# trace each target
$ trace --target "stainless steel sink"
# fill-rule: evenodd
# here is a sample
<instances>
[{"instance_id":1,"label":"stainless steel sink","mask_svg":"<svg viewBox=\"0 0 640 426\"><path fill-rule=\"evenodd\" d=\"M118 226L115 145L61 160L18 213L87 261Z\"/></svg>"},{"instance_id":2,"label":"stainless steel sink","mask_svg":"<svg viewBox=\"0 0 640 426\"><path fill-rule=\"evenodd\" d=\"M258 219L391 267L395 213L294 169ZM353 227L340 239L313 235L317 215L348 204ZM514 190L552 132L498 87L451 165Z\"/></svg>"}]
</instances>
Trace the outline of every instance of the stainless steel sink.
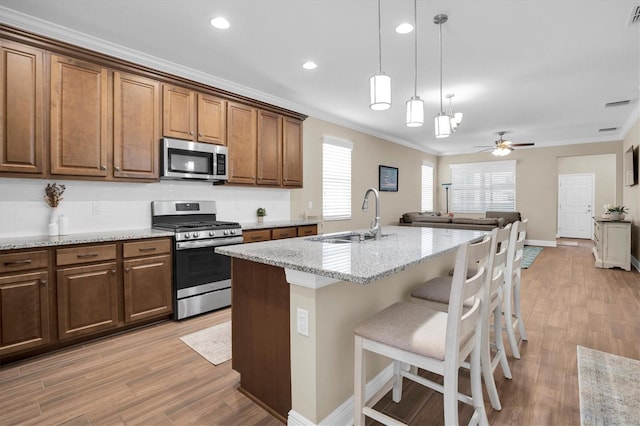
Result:
<instances>
[{"instance_id":1,"label":"stainless steel sink","mask_svg":"<svg viewBox=\"0 0 640 426\"><path fill-rule=\"evenodd\" d=\"M375 235L365 232L346 232L348 233L332 234L326 235L307 238L311 241L316 241L328 243L345 243L362 242L376 239L375 238ZM387 233L380 236L383 237L387 237Z\"/></svg>"}]
</instances>

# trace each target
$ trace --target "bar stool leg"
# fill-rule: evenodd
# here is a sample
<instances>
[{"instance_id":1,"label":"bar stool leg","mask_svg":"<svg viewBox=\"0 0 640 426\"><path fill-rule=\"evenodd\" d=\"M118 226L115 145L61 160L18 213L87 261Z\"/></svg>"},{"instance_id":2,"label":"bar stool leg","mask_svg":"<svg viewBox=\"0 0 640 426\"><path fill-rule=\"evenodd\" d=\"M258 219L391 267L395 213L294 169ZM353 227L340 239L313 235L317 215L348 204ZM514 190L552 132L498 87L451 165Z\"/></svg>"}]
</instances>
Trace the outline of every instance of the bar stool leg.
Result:
<instances>
[{"instance_id":1,"label":"bar stool leg","mask_svg":"<svg viewBox=\"0 0 640 426\"><path fill-rule=\"evenodd\" d=\"M366 379L365 364L365 356L363 350L363 338L356 335L355 338L354 386L354 426L365 426L365 416L363 412L363 409L365 401L365 383Z\"/></svg>"}]
</instances>

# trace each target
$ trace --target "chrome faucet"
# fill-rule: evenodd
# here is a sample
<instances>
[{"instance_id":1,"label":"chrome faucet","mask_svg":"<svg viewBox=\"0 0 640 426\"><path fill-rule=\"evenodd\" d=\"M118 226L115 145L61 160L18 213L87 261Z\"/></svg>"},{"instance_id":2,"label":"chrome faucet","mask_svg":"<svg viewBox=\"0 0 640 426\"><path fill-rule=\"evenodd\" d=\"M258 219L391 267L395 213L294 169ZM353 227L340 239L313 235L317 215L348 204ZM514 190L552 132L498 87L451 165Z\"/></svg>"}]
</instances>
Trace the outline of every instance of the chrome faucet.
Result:
<instances>
[{"instance_id":1,"label":"chrome faucet","mask_svg":"<svg viewBox=\"0 0 640 426\"><path fill-rule=\"evenodd\" d=\"M374 193L376 201L376 205L375 218L372 220L371 225L369 232L370 235L374 235L376 240L380 239L382 235L380 224L380 216L379 195L378 191L374 188L370 188L365 192L364 200L362 206L362 210L368 210L368 198L370 193Z\"/></svg>"}]
</instances>

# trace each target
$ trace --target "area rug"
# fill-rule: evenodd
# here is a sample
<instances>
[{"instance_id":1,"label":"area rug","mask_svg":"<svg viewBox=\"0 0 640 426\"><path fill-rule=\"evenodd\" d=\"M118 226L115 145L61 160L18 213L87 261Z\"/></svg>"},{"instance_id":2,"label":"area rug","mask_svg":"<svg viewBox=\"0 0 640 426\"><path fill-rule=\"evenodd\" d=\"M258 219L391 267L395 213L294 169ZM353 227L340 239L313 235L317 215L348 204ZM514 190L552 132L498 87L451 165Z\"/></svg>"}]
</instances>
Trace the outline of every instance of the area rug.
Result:
<instances>
[{"instance_id":1,"label":"area rug","mask_svg":"<svg viewBox=\"0 0 640 426\"><path fill-rule=\"evenodd\" d=\"M231 321L226 322L179 338L181 340L199 354L214 365L220 364L231 359Z\"/></svg>"},{"instance_id":2,"label":"area rug","mask_svg":"<svg viewBox=\"0 0 640 426\"><path fill-rule=\"evenodd\" d=\"M599 425L636 425L640 424L640 373L640 361L627 358L595 350L577 345L578 382L579 380L581 426Z\"/></svg>"},{"instance_id":3,"label":"area rug","mask_svg":"<svg viewBox=\"0 0 640 426\"><path fill-rule=\"evenodd\" d=\"M524 246L521 266L523 269L527 269L543 249L543 247L533 246Z\"/></svg>"}]
</instances>

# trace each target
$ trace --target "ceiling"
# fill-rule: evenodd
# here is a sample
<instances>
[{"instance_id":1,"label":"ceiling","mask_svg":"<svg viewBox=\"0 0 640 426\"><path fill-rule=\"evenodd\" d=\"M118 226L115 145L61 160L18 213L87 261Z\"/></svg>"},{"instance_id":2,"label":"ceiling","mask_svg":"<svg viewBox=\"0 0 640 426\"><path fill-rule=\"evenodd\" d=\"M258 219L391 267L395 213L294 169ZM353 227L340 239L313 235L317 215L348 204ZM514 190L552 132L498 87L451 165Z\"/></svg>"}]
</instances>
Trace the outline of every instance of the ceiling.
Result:
<instances>
[{"instance_id":1,"label":"ceiling","mask_svg":"<svg viewBox=\"0 0 640 426\"><path fill-rule=\"evenodd\" d=\"M517 142L535 142L536 147L623 139L637 118L640 83L640 23L630 24L630 18L640 0L476 0L418 1L418 60L417 93L425 102L425 125L417 128L405 127L405 103L413 94L414 34L398 35L394 29L401 21L413 22L413 0L381 0L382 70L392 78L392 109L385 111L369 110L369 78L378 71L377 1L369 0L0 0L0 22L128 59L313 116L438 155L473 152L497 139L496 131L508 131L504 138ZM443 95L454 92L453 111L465 113L461 127L451 138L435 139L432 120L439 110L439 81L438 26L432 22L434 15L448 13L449 21L443 25ZM231 22L229 30L217 30L209 24L210 19L221 14ZM632 100L627 106L604 108L606 102ZM311 59L319 65L316 70L304 70L300 64ZM599 132L600 128L617 128L613 131Z\"/></svg>"}]
</instances>

